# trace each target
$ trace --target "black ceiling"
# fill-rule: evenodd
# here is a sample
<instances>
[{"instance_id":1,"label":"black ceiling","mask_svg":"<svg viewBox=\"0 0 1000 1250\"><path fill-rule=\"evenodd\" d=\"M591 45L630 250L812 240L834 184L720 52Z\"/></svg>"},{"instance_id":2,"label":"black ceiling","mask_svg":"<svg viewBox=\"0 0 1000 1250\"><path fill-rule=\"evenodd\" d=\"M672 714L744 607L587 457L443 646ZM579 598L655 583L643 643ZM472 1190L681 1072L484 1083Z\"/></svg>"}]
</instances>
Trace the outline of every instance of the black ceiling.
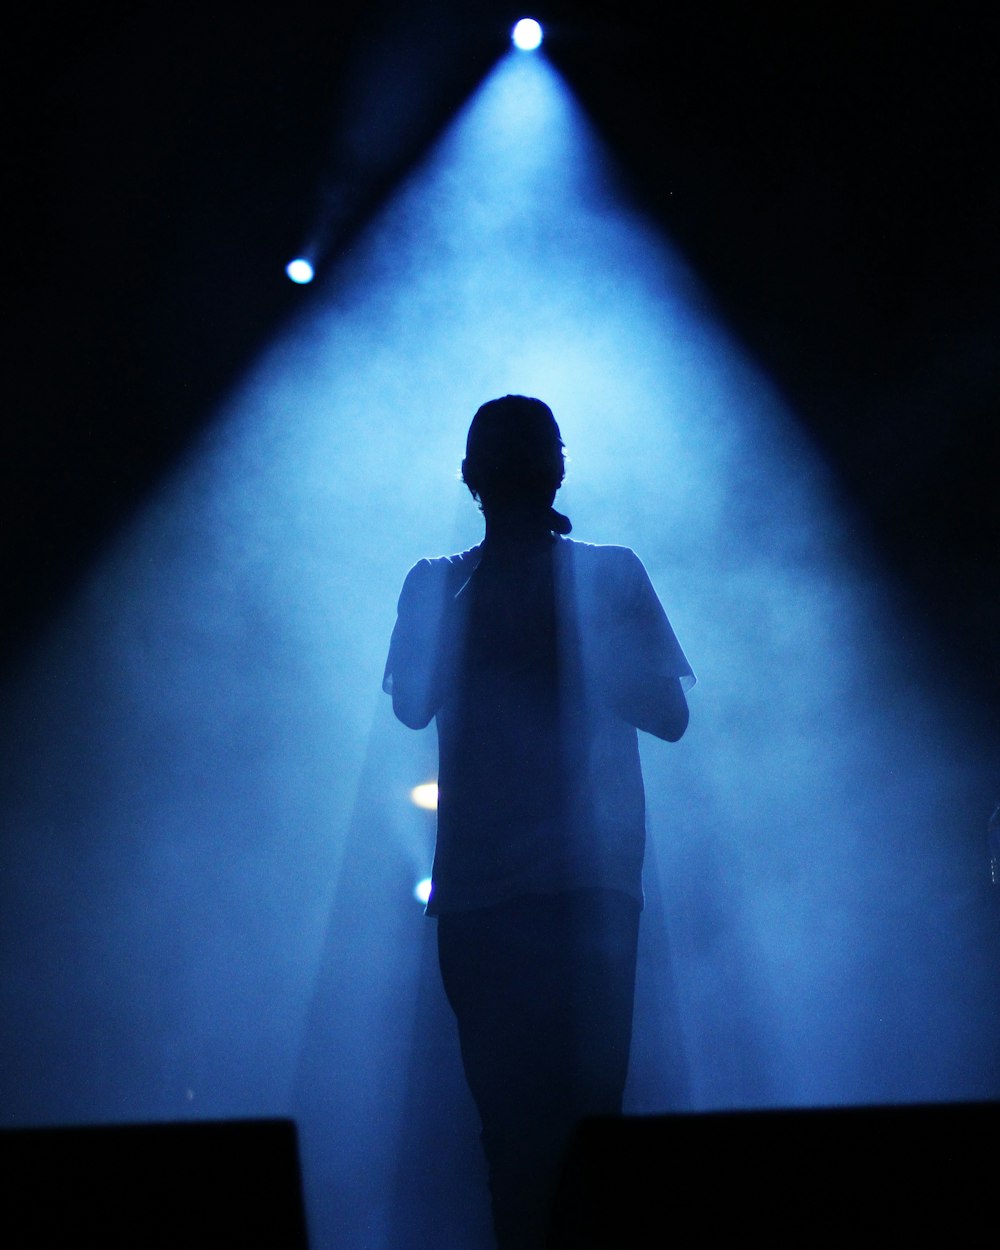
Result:
<instances>
[{"instance_id":1,"label":"black ceiling","mask_svg":"<svg viewBox=\"0 0 1000 1250\"><path fill-rule=\"evenodd\" d=\"M985 3L707 3L603 5L566 0L534 10L550 31L546 50L621 161L635 194L686 253L730 320L828 450L844 481L970 676L990 698L1000 697L998 547L998 220L997 8ZM77 11L40 1L8 27L8 163L14 175L7 290L13 397L5 425L3 578L8 589L4 652L8 658L58 601L99 543L169 463L296 298L280 267L313 226L317 203L333 179L353 190L338 227L341 244L426 146L496 57L517 8L491 0L433 0L185 6L119 1ZM365 157L345 137L363 121Z\"/></svg>"}]
</instances>

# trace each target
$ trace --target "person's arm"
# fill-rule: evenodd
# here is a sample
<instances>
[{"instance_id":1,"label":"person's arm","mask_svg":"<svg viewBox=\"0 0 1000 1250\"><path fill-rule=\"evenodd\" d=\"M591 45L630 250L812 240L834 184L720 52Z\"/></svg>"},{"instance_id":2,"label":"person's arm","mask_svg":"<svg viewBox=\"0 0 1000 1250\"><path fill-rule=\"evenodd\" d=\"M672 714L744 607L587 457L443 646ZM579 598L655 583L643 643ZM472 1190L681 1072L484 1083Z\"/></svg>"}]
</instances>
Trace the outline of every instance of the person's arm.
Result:
<instances>
[{"instance_id":1,"label":"person's arm","mask_svg":"<svg viewBox=\"0 0 1000 1250\"><path fill-rule=\"evenodd\" d=\"M641 561L631 551L627 569L627 581L607 651L606 680L607 699L617 714L637 728L666 741L675 742L682 738L690 717L684 688L694 683L694 676Z\"/></svg>"},{"instance_id":2,"label":"person's arm","mask_svg":"<svg viewBox=\"0 0 1000 1250\"><path fill-rule=\"evenodd\" d=\"M689 722L689 709L680 678L655 673L642 680L629 670L613 682L612 704L619 715L637 728L666 741L677 742L683 735Z\"/></svg>"},{"instance_id":3,"label":"person's arm","mask_svg":"<svg viewBox=\"0 0 1000 1250\"><path fill-rule=\"evenodd\" d=\"M382 688L391 694L394 714L404 724L413 729L421 729L427 726L443 702L455 664L458 641L458 609L450 592L447 578L441 576L430 561L423 560L411 569L402 588Z\"/></svg>"}]
</instances>

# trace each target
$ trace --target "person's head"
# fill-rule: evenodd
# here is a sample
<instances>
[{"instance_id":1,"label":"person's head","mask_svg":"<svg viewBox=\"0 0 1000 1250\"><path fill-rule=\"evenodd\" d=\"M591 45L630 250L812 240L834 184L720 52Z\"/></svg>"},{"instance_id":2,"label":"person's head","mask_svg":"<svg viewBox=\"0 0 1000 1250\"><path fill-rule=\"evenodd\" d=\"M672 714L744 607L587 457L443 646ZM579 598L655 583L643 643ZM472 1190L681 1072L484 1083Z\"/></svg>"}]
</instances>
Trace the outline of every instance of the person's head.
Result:
<instances>
[{"instance_id":1,"label":"person's head","mask_svg":"<svg viewBox=\"0 0 1000 1250\"><path fill-rule=\"evenodd\" d=\"M568 533L571 527L567 518L550 507L564 478L564 447L559 428L549 407L539 399L516 395L508 395L483 404L475 414L468 433L465 458L462 463L462 479L486 513L510 509L540 509L549 511L550 527L557 532Z\"/></svg>"}]
</instances>

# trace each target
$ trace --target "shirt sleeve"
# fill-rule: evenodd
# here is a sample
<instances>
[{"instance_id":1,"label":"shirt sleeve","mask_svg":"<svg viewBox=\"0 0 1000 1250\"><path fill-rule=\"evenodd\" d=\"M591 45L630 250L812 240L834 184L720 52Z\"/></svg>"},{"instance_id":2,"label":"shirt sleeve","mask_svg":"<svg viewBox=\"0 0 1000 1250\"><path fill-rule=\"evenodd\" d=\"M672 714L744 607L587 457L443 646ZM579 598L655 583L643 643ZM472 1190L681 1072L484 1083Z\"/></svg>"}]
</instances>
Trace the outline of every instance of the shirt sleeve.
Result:
<instances>
[{"instance_id":1,"label":"shirt sleeve","mask_svg":"<svg viewBox=\"0 0 1000 1250\"><path fill-rule=\"evenodd\" d=\"M639 557L629 550L625 573L622 628L625 636L622 640L628 654L632 655L639 666L651 677L678 678L685 692L695 685L696 677L647 573Z\"/></svg>"},{"instance_id":2,"label":"shirt sleeve","mask_svg":"<svg viewBox=\"0 0 1000 1250\"><path fill-rule=\"evenodd\" d=\"M412 664L414 654L418 646L418 623L422 615L419 604L423 596L421 589L427 578L427 573L423 566L429 566L429 561L423 559L409 571L404 581L397 603L397 615L391 636L382 682L383 692L393 694L396 674L402 669L404 682L407 667Z\"/></svg>"},{"instance_id":3,"label":"shirt sleeve","mask_svg":"<svg viewBox=\"0 0 1000 1250\"><path fill-rule=\"evenodd\" d=\"M382 682L382 689L392 696L395 714L408 726L421 729L431 720L439 708L447 678L447 661L454 649L454 624L447 561L433 561L425 559L418 562L407 575L398 600L397 617L392 634Z\"/></svg>"}]
</instances>

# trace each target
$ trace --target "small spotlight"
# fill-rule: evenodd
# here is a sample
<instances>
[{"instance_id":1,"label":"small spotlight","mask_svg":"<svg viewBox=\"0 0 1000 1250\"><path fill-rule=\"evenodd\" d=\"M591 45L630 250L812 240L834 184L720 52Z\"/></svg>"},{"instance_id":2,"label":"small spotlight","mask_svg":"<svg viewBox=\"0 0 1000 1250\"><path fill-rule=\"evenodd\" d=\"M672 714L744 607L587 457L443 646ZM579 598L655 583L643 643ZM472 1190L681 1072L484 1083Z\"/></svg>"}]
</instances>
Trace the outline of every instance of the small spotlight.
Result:
<instances>
[{"instance_id":1,"label":"small spotlight","mask_svg":"<svg viewBox=\"0 0 1000 1250\"><path fill-rule=\"evenodd\" d=\"M416 900L422 904L426 905L430 897L432 881L429 877L418 882L414 889L414 896Z\"/></svg>"},{"instance_id":2,"label":"small spotlight","mask_svg":"<svg viewBox=\"0 0 1000 1250\"><path fill-rule=\"evenodd\" d=\"M410 792L411 801L418 807L430 811L437 810L438 800L438 787L436 782L428 782L413 787Z\"/></svg>"},{"instance_id":3,"label":"small spotlight","mask_svg":"<svg viewBox=\"0 0 1000 1250\"><path fill-rule=\"evenodd\" d=\"M303 258L295 258L286 267L286 273L290 280L297 284L306 284L312 281L314 276L313 267L309 261Z\"/></svg>"},{"instance_id":4,"label":"small spotlight","mask_svg":"<svg viewBox=\"0 0 1000 1250\"><path fill-rule=\"evenodd\" d=\"M513 28L511 36L514 46L522 51L534 51L541 45L543 36L542 28L535 19L525 18L518 21Z\"/></svg>"}]
</instances>

